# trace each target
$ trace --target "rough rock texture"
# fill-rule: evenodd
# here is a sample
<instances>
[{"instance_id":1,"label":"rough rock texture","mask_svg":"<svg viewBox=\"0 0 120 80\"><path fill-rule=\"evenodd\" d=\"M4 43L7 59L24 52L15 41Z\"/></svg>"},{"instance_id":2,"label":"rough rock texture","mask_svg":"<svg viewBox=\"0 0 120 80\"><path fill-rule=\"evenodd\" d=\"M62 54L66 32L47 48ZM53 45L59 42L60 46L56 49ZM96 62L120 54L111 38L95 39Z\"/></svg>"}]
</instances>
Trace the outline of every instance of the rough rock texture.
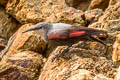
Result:
<instances>
[{"instance_id":1,"label":"rough rock texture","mask_svg":"<svg viewBox=\"0 0 120 80\"><path fill-rule=\"evenodd\" d=\"M7 60L0 62L0 80L37 80L39 75L40 70L43 65L43 59L41 55L37 53L30 51L23 51L25 52L20 52L10 56L8 59L9 60Z\"/></svg>"},{"instance_id":2,"label":"rough rock texture","mask_svg":"<svg viewBox=\"0 0 120 80\"><path fill-rule=\"evenodd\" d=\"M81 10L77 10L71 7L69 7L65 4L65 0L48 0L50 1L45 0L41 0L41 4L42 2L41 7L41 11L44 15L43 14L43 19L45 19L45 21L50 22L60 22L72 24L79 25L86 25L86 21L84 21L84 19L83 12Z\"/></svg>"},{"instance_id":3,"label":"rough rock texture","mask_svg":"<svg viewBox=\"0 0 120 80\"><path fill-rule=\"evenodd\" d=\"M94 79L95 80L114 80L111 78L109 78L103 75L103 74L99 74L95 76Z\"/></svg>"},{"instance_id":4,"label":"rough rock texture","mask_svg":"<svg viewBox=\"0 0 120 80\"><path fill-rule=\"evenodd\" d=\"M6 47L7 43L7 41L5 39L1 38L0 39L0 52L2 50Z\"/></svg>"},{"instance_id":5,"label":"rough rock texture","mask_svg":"<svg viewBox=\"0 0 120 80\"><path fill-rule=\"evenodd\" d=\"M50 80L114 80L112 79L119 80L120 78L119 71L120 69L116 69L119 67L119 50L120 22L120 8L119 10L120 4L119 0L94 0L90 3L91 0L8 0L6 7L5 6L7 0L0 0L0 6L4 7L7 9L0 8L0 54L1 58L0 63L0 80L36 80ZM101 38L102 40L107 39L103 42L105 42L107 46L103 46L103 45L97 42L91 41L85 38L75 38L72 42L72 39L66 40L65 41L61 40L58 42L49 43L47 47L46 48L46 43L42 40L40 36L35 34L35 32L28 32L23 34L22 31L23 31L29 28L34 24L30 24L32 23L36 23L41 22L43 21L52 22L61 22L76 25L80 25L88 27L95 28L104 29L108 31L109 36L103 34L98 35L97 37ZM69 45L73 45L71 46L68 52L66 52L65 56L57 58L52 63L52 61L57 54L61 54L63 50L69 46ZM22 24L24 25L19 28L19 29L13 36L13 34L18 28L16 21L13 19L15 19ZM92 9L84 12L82 11L86 10L89 4L90 4L89 9ZM5 38L6 39L10 38L7 45L7 41L3 39ZM45 65L43 65L46 59L47 58ZM1 37L3 38L1 41ZM45 50L45 52L42 51ZM96 9L93 8L98 8ZM117 39L116 37L117 34ZM11 38L9 37L12 36Z\"/></svg>"},{"instance_id":6,"label":"rough rock texture","mask_svg":"<svg viewBox=\"0 0 120 80\"><path fill-rule=\"evenodd\" d=\"M77 9L83 10L87 10L87 9L89 5L91 0L65 0L65 2L68 6L73 7Z\"/></svg>"},{"instance_id":7,"label":"rough rock texture","mask_svg":"<svg viewBox=\"0 0 120 80\"><path fill-rule=\"evenodd\" d=\"M108 7L109 3L110 0L92 0L90 4L89 9L92 9L99 8L104 10Z\"/></svg>"},{"instance_id":8,"label":"rough rock texture","mask_svg":"<svg viewBox=\"0 0 120 80\"><path fill-rule=\"evenodd\" d=\"M120 1L120 0L110 0L109 5L109 6L113 5L118 2Z\"/></svg>"},{"instance_id":9,"label":"rough rock texture","mask_svg":"<svg viewBox=\"0 0 120 80\"><path fill-rule=\"evenodd\" d=\"M117 60L119 63L119 58L117 57L120 57L116 55L120 53L118 53L119 49L118 50L119 44L118 46L119 42L116 42L120 39L116 40L116 35L120 34L120 30L119 32L120 28L120 19L116 19L114 20L108 20L104 22L105 21L101 22L97 22L90 25L88 26L92 28L97 28L104 29L108 30L109 34L108 32L109 35L107 39L106 40L107 46L108 44L109 52L106 54L109 54L109 59L111 56L112 54L113 56L112 55L113 59L113 60L116 64ZM116 41L114 44L115 39Z\"/></svg>"},{"instance_id":10,"label":"rough rock texture","mask_svg":"<svg viewBox=\"0 0 120 80\"><path fill-rule=\"evenodd\" d=\"M112 59L114 63L120 63L120 34L116 36L116 41L114 43L113 48L113 52Z\"/></svg>"},{"instance_id":11,"label":"rough rock texture","mask_svg":"<svg viewBox=\"0 0 120 80\"><path fill-rule=\"evenodd\" d=\"M120 16L120 13L119 15L120 11L119 8L120 10L119 5L120 7L120 2L118 2L114 5L112 5L107 8L101 17L100 16L98 22L92 23L94 24L89 25L89 27L94 28L106 29L107 30L110 32L109 35L108 40L107 38L107 42L109 42L113 44L113 43L115 40L116 35L119 34L120 27L119 23L120 25L120 18L119 20Z\"/></svg>"},{"instance_id":12,"label":"rough rock texture","mask_svg":"<svg viewBox=\"0 0 120 80\"><path fill-rule=\"evenodd\" d=\"M96 22L88 26L91 28L96 28L105 29L109 31L110 32L115 32L120 30L120 19L117 19L113 20L109 20L101 22Z\"/></svg>"},{"instance_id":13,"label":"rough rock texture","mask_svg":"<svg viewBox=\"0 0 120 80\"><path fill-rule=\"evenodd\" d=\"M33 35L35 33L30 32L26 33L22 33L22 31L23 31L33 26L31 25L33 24L27 24L22 26L21 27L17 32L9 39L7 47L3 50L2 51L0 57L1 55L0 70L0 79L13 80L37 80L42 66L43 66L43 59L40 53L45 49L46 45L44 41L39 37L41 36ZM39 53L34 53L37 52ZM33 51L35 52L32 52Z\"/></svg>"},{"instance_id":14,"label":"rough rock texture","mask_svg":"<svg viewBox=\"0 0 120 80\"><path fill-rule=\"evenodd\" d=\"M111 60L108 60L104 57L103 56L107 55L105 54L105 50L104 46L98 43L92 42L87 42L81 41L73 45L65 55L64 58L59 58L55 60L52 62L51 62L53 58L56 54L60 54L66 46L60 46L55 49L56 50L52 52L52 53L48 59L48 61L46 62L42 72L39 78L39 80L63 80L61 79L70 80L68 79L72 80L71 78L75 76L73 75L79 75L80 73L78 72L74 73L74 71L78 71L82 69L85 69L89 71L93 72L93 75L89 77L89 75L88 74L84 79L87 79L87 77L88 76L88 78L91 78L96 75L94 74L98 74L100 73L105 75L105 76L113 78L115 76L116 70L114 67L115 66L110 66L113 65L113 64ZM84 72L83 73L84 75ZM72 74L73 73L75 74ZM81 76L82 78L82 75Z\"/></svg>"},{"instance_id":15,"label":"rough rock texture","mask_svg":"<svg viewBox=\"0 0 120 80\"><path fill-rule=\"evenodd\" d=\"M6 8L7 12L13 16L21 23L30 23L31 22L36 23L41 21L42 19L41 20L41 15L40 4L41 0L18 0L20 1L16 0L11 0L13 1L9 0L7 5Z\"/></svg>"},{"instance_id":16,"label":"rough rock texture","mask_svg":"<svg viewBox=\"0 0 120 80\"><path fill-rule=\"evenodd\" d=\"M71 76L66 80L74 80L72 79L77 80L93 80L94 74L91 72L87 70L83 69L78 69L80 70L76 70L70 73L72 76ZM68 74L69 76L69 73ZM40 80L40 79L39 78L39 80Z\"/></svg>"},{"instance_id":17,"label":"rough rock texture","mask_svg":"<svg viewBox=\"0 0 120 80\"><path fill-rule=\"evenodd\" d=\"M114 20L110 20L103 22L105 21L101 22L97 22L90 25L88 26L92 28L97 28L104 29L108 30L109 34L108 32L109 35L107 39L106 40L107 45L109 49L108 50L110 51L106 53L109 54L109 59L111 56L112 55L113 62L118 64L119 62L119 35L116 39L116 35L120 34L120 30L119 32L120 28L120 19L116 19Z\"/></svg>"},{"instance_id":18,"label":"rough rock texture","mask_svg":"<svg viewBox=\"0 0 120 80\"><path fill-rule=\"evenodd\" d=\"M9 0L9 1L6 8L7 12L16 18L19 22L23 24L26 23L37 23L41 21L56 22L61 22L73 24L85 25L86 23L83 18L82 16L82 12L81 10L77 10L73 8L69 7L66 5L64 0L33 0L35 1L31 0L18 0L20 1L15 0L11 1Z\"/></svg>"},{"instance_id":19,"label":"rough rock texture","mask_svg":"<svg viewBox=\"0 0 120 80\"><path fill-rule=\"evenodd\" d=\"M8 1L9 0L0 0L0 5L5 6L6 6L6 5Z\"/></svg>"},{"instance_id":20,"label":"rough rock texture","mask_svg":"<svg viewBox=\"0 0 120 80\"><path fill-rule=\"evenodd\" d=\"M13 35L13 34L16 30L17 29L19 28L17 25L16 19L15 21L10 15L9 17L8 13L7 15L4 9L0 7L0 37L2 37L6 39L10 39L8 38Z\"/></svg>"},{"instance_id":21,"label":"rough rock texture","mask_svg":"<svg viewBox=\"0 0 120 80\"><path fill-rule=\"evenodd\" d=\"M1 52L2 54L3 55L8 54L6 55L7 57L16 53L17 52L21 52L27 50L33 51L37 52L42 53L42 52L45 48L46 46L45 42L41 39L41 37L36 35L32 35L32 32L24 33L22 33L23 31L33 26L31 25L33 24L28 24L21 26L21 27L10 39L6 48ZM6 57L5 58L6 60ZM4 58L3 59L4 61Z\"/></svg>"},{"instance_id":22,"label":"rough rock texture","mask_svg":"<svg viewBox=\"0 0 120 80\"><path fill-rule=\"evenodd\" d=\"M116 35L120 33L119 31L120 29L120 19L116 19L114 20L110 20L103 22L105 21L101 22L96 22L88 26L91 28L94 28L103 29L107 30L109 35L106 41L108 43L113 44L114 40L115 42L116 36ZM112 47L111 45L110 47Z\"/></svg>"},{"instance_id":23,"label":"rough rock texture","mask_svg":"<svg viewBox=\"0 0 120 80\"><path fill-rule=\"evenodd\" d=\"M89 27L94 28L96 28L105 29L109 31L109 36L107 40L107 42L109 42L113 44L113 43L115 40L116 35L119 34L120 26L119 27L120 21L119 17L120 19L120 13L119 15L120 11L119 8L120 10L119 5L120 7L120 2L118 2L114 5L112 5L107 8L101 17L100 16L98 22L92 23L94 24L89 25Z\"/></svg>"},{"instance_id":24,"label":"rough rock texture","mask_svg":"<svg viewBox=\"0 0 120 80\"><path fill-rule=\"evenodd\" d=\"M116 77L115 75L115 80L120 80L120 66L117 71L118 71Z\"/></svg>"},{"instance_id":25,"label":"rough rock texture","mask_svg":"<svg viewBox=\"0 0 120 80\"><path fill-rule=\"evenodd\" d=\"M120 11L120 2L118 2L114 5L112 5L107 8L104 13L103 16L102 15L99 19L100 22L105 21L111 20L120 19L120 13L119 15Z\"/></svg>"},{"instance_id":26,"label":"rough rock texture","mask_svg":"<svg viewBox=\"0 0 120 80\"><path fill-rule=\"evenodd\" d=\"M85 20L87 21L87 25L88 23L89 25L93 23L98 21L99 17L103 14L103 10L101 9L95 9L91 10L88 10L84 12Z\"/></svg>"}]
</instances>

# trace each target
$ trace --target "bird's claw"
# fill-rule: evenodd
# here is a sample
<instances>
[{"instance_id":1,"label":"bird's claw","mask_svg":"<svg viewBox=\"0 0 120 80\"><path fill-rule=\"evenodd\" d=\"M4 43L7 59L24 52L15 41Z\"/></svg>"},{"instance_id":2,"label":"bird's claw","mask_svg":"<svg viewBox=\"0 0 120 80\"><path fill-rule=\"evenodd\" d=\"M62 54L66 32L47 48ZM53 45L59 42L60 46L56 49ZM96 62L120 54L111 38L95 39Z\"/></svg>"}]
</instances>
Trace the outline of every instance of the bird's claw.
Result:
<instances>
[{"instance_id":1,"label":"bird's claw","mask_svg":"<svg viewBox=\"0 0 120 80\"><path fill-rule=\"evenodd\" d=\"M66 58L64 57L66 52L68 51L70 47L69 47L66 49L60 54L55 55L55 57L53 57L52 62L56 59L59 59L61 57L62 58Z\"/></svg>"},{"instance_id":2,"label":"bird's claw","mask_svg":"<svg viewBox=\"0 0 120 80\"><path fill-rule=\"evenodd\" d=\"M52 62L56 59L63 58L64 57L64 53L59 54L55 55L55 57L53 57Z\"/></svg>"}]
</instances>

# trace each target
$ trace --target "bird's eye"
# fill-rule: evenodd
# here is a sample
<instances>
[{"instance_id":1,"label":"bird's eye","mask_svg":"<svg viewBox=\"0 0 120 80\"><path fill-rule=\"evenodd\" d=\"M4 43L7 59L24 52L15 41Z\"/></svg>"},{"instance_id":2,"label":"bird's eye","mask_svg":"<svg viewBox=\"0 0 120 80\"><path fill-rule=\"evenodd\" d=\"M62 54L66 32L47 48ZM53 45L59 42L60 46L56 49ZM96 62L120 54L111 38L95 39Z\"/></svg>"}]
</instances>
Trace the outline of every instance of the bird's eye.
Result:
<instances>
[{"instance_id":1,"label":"bird's eye","mask_svg":"<svg viewBox=\"0 0 120 80\"><path fill-rule=\"evenodd\" d=\"M39 27L40 30L42 27Z\"/></svg>"}]
</instances>

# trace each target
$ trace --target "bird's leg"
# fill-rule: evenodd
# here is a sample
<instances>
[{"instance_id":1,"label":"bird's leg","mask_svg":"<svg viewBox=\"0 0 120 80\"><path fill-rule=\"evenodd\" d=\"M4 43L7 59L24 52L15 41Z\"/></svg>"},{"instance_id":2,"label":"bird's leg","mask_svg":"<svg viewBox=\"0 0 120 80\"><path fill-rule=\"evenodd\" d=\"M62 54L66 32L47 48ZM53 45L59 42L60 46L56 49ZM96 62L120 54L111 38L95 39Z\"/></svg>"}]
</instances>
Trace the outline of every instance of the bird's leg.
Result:
<instances>
[{"instance_id":1,"label":"bird's leg","mask_svg":"<svg viewBox=\"0 0 120 80\"><path fill-rule=\"evenodd\" d=\"M55 55L55 57L53 57L52 62L57 58L62 57L64 57L65 53L66 53L70 50L69 49L72 45L72 44L68 46L62 53Z\"/></svg>"},{"instance_id":2,"label":"bird's leg","mask_svg":"<svg viewBox=\"0 0 120 80\"><path fill-rule=\"evenodd\" d=\"M90 36L91 39L104 45L105 50L104 54L105 53L106 55L108 47L107 46L103 41L99 39L92 36Z\"/></svg>"},{"instance_id":3,"label":"bird's leg","mask_svg":"<svg viewBox=\"0 0 120 80\"><path fill-rule=\"evenodd\" d=\"M92 36L89 36L91 39L104 45L105 46L107 45L101 40Z\"/></svg>"},{"instance_id":4,"label":"bird's leg","mask_svg":"<svg viewBox=\"0 0 120 80\"><path fill-rule=\"evenodd\" d=\"M67 53L69 49L72 45L72 44L69 46L60 54L55 55L55 57L53 57L52 62L56 59L60 57L64 57L65 53ZM105 49L105 53L107 51L107 47L105 43L101 40L92 36L89 36L90 39L91 37L91 39L104 45L106 50Z\"/></svg>"}]
</instances>

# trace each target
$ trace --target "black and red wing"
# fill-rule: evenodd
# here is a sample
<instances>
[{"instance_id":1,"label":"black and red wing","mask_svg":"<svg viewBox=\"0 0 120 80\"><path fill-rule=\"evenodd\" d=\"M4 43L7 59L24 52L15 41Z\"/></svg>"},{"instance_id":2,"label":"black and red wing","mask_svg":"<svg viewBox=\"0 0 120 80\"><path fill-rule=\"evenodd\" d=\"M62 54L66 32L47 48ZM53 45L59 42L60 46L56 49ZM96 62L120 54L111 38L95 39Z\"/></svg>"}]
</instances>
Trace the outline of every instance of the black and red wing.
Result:
<instances>
[{"instance_id":1,"label":"black and red wing","mask_svg":"<svg viewBox=\"0 0 120 80\"><path fill-rule=\"evenodd\" d=\"M85 27L78 27L74 26L70 26L68 27L63 29L59 29L48 34L47 35L48 39L65 39L74 37L85 36L97 35L105 33L107 33L107 32L103 30L99 30Z\"/></svg>"},{"instance_id":2,"label":"black and red wing","mask_svg":"<svg viewBox=\"0 0 120 80\"><path fill-rule=\"evenodd\" d=\"M79 32L84 31L86 33L83 35L87 36L96 35L103 34L107 34L107 31L103 30L94 29L92 28L84 27L80 27L76 26L78 27L73 27L73 32L74 30L77 31L81 31Z\"/></svg>"}]
</instances>

